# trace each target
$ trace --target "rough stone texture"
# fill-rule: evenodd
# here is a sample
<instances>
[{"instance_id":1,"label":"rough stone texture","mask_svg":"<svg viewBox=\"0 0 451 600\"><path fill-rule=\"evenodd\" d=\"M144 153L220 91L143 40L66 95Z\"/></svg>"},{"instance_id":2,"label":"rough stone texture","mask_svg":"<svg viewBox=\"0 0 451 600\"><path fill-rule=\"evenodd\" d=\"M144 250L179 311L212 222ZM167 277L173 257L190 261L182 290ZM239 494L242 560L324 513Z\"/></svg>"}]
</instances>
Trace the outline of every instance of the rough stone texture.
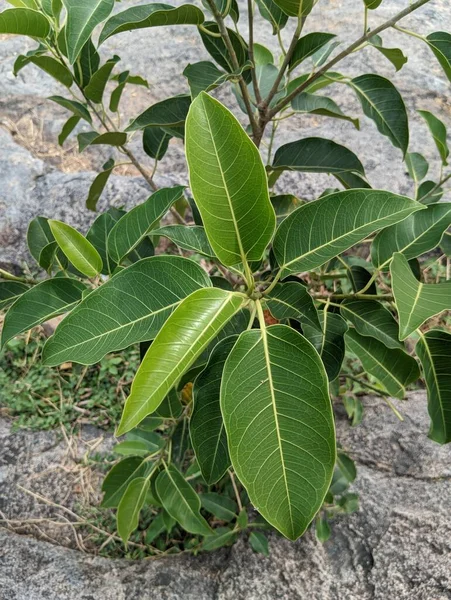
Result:
<instances>
[{"instance_id":1,"label":"rough stone texture","mask_svg":"<svg viewBox=\"0 0 451 600\"><path fill-rule=\"evenodd\" d=\"M331 540L323 545L317 542L311 532L295 544L274 536L270 538L270 558L254 554L243 541L231 548L208 555L138 562L110 561L0 530L0 587L2 600L223 600L422 600L449 600L451 596L451 525L448 519L451 507L450 448L439 446L425 437L428 426L425 394L421 392L411 394L407 402L396 404L406 418L402 424L379 399L366 398L363 424L352 429L338 410L338 436L343 446L358 462L358 477L355 488L360 494L361 508L359 513L335 521ZM68 447L65 442L57 442L54 433L10 432L9 424L5 421L0 429L0 457L3 500L0 509L8 519L47 517L58 512L35 502L16 488L17 483L71 507L76 497ZM90 428L81 434L86 443L73 451L79 457L99 434ZM97 450L107 451L112 441L107 439ZM66 469L57 472L55 468L64 458ZM62 535L59 543L67 543Z\"/></svg>"}]
</instances>

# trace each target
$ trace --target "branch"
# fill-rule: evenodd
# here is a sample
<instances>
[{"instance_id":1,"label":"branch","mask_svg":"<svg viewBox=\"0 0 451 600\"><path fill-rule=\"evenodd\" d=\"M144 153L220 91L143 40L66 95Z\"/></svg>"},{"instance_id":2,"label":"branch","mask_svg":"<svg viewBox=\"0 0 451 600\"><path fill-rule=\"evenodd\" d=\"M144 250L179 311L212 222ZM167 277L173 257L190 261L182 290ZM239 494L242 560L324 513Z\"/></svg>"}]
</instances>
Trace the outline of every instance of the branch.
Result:
<instances>
[{"instance_id":1,"label":"branch","mask_svg":"<svg viewBox=\"0 0 451 600\"><path fill-rule=\"evenodd\" d=\"M248 18L249 40L248 48L249 60L253 63L254 67L251 69L251 73L254 92L256 101L258 106L262 101L262 99L257 78L256 73L255 66L254 49L254 41L253 18L253 0L248 0Z\"/></svg>"}]
</instances>

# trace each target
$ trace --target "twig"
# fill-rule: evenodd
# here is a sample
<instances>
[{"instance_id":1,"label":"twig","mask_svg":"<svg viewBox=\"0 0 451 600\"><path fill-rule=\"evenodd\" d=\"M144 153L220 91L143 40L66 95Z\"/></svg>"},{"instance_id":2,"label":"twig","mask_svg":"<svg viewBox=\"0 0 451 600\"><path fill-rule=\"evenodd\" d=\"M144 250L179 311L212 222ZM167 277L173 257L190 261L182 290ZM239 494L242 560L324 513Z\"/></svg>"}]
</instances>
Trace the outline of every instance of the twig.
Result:
<instances>
[{"instance_id":1,"label":"twig","mask_svg":"<svg viewBox=\"0 0 451 600\"><path fill-rule=\"evenodd\" d=\"M365 382L358 378L353 376L342 372L341 376L356 382L381 396L397 417L400 421L404 421L403 417L390 400L391 396L389 393L379 389L377 387Z\"/></svg>"},{"instance_id":2,"label":"twig","mask_svg":"<svg viewBox=\"0 0 451 600\"><path fill-rule=\"evenodd\" d=\"M229 469L228 472L236 498L239 511L240 513L243 509L243 506L241 500L239 492L234 475L233 471Z\"/></svg>"}]
</instances>

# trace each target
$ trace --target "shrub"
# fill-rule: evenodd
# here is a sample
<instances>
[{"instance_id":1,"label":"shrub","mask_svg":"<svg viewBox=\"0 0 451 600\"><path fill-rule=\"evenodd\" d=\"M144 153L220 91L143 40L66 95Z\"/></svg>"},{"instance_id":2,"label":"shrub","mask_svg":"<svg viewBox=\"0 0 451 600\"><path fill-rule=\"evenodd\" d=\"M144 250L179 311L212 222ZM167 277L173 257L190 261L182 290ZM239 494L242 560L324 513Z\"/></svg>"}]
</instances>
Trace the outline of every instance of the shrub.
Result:
<instances>
[{"instance_id":1,"label":"shrub","mask_svg":"<svg viewBox=\"0 0 451 600\"><path fill-rule=\"evenodd\" d=\"M335 70L342 59L365 48L381 53L399 70L408 59L400 49L384 47L380 34L389 28L421 39L431 50L451 81L451 34L440 31L424 36L404 29L397 23L430 0L417 0L383 24L370 30L369 18L382 0L363 0L364 34L342 51L334 35L320 31L302 34L315 0L257 0L258 9L278 36L290 17L297 25L291 42L276 61L270 51L253 40L253 2L248 3L248 40L238 34L239 8L235 0L205 0L203 10L193 5L140 4L111 15L115 0L18 0L0 15L0 33L31 35L39 45L15 61L15 74L32 62L70 89L71 96L50 98L71 114L59 137L61 145L81 122L91 130L78 133L80 152L92 145L110 145L137 167L154 193L129 212L113 207L99 215L85 236L67 224L40 215L29 224L29 251L49 277L36 281L2 272L0 292L3 307L11 304L4 321L2 343L60 314L68 313L45 345L42 361L49 366L70 362L93 365L109 353L141 343L142 358L115 434L126 438L115 447L122 458L105 478L103 506L117 509L117 529L125 544L138 525L141 509L147 510L144 538L148 544L176 528L174 549L189 551L210 550L232 543L240 532L254 528L248 540L256 551L267 552L266 539L260 530L271 526L293 541L303 534L314 519L320 540L329 537L328 518L357 509L357 497L347 491L356 474L352 460L340 449L337 454L332 403L343 403L354 425L362 418L360 395L367 388L377 393L399 414L389 398L404 399L406 388L422 377L427 387L431 438L441 444L451 441L450 333L439 314L451 308L451 282L425 280L425 255L438 248L450 257L451 203L439 202L451 175L443 174L449 154L445 125L430 112L422 111L436 144L443 173L439 181L425 180L429 165L421 154L409 151L408 117L402 97L391 81L372 72L349 78ZM130 30L173 24L193 26L214 62L201 61L183 68L190 91L150 106L121 130L114 123L126 85L148 85L140 76L117 69L118 56L103 61L97 50L106 39ZM345 114L333 99L321 94L333 84L350 88L361 102L362 111L398 149L415 184L415 199L371 188L359 158L347 147L320 137L301 138L276 148L278 123L296 112L347 120L359 129L359 119ZM192 199L184 185L158 190L148 169L139 163L127 144L133 133L142 135L144 151L156 164L163 160L171 138L184 139ZM285 189L282 195L272 191L281 173L288 171L332 174L343 189L326 189L316 201L304 202ZM207 92L230 85L249 124L245 131L235 116ZM93 211L117 162L113 156L93 182L86 204ZM246 508L250 503L261 514L249 524ZM164 254L158 244L163 237L172 243ZM266 144L266 166L258 148ZM99 38L93 32L103 22Z\"/></svg>"}]
</instances>

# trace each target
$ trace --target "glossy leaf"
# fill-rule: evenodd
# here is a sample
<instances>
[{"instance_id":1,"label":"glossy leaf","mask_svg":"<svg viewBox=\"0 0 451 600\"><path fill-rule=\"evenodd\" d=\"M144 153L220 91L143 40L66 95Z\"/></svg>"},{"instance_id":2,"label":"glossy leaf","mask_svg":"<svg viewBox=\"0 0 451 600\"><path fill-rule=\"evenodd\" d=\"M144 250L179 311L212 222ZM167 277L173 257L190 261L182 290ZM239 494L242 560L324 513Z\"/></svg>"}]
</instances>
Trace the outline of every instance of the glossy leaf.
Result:
<instances>
[{"instance_id":1,"label":"glossy leaf","mask_svg":"<svg viewBox=\"0 0 451 600\"><path fill-rule=\"evenodd\" d=\"M125 458L115 465L111 469L103 481L102 488L104 495L102 502L102 507L107 508L116 508L120 502L131 481L137 478L142 478L147 476L152 468L152 463L143 460L142 457L134 456Z\"/></svg>"},{"instance_id":2,"label":"glossy leaf","mask_svg":"<svg viewBox=\"0 0 451 600\"><path fill-rule=\"evenodd\" d=\"M374 300L362 300L346 299L341 305L341 314L353 324L360 336L373 337L389 348L402 348L403 344L399 340L399 327L392 314L378 302Z\"/></svg>"},{"instance_id":3,"label":"glossy leaf","mask_svg":"<svg viewBox=\"0 0 451 600\"><path fill-rule=\"evenodd\" d=\"M149 127L159 127L171 129L179 127L183 127L187 116L191 101L190 95L180 95L164 100L153 105L133 120L131 124L126 129L127 132L131 132Z\"/></svg>"},{"instance_id":4,"label":"glossy leaf","mask_svg":"<svg viewBox=\"0 0 451 600\"><path fill-rule=\"evenodd\" d=\"M432 329L420 337L416 347L416 351L422 365L428 394L428 409L431 422L429 437L438 443L443 444L451 442L451 372L450 368L451 360L451 334L447 331Z\"/></svg>"},{"instance_id":5,"label":"glossy leaf","mask_svg":"<svg viewBox=\"0 0 451 600\"><path fill-rule=\"evenodd\" d=\"M429 169L429 165L424 156L416 152L412 153L408 152L405 158L410 177L417 183L424 179Z\"/></svg>"},{"instance_id":6,"label":"glossy leaf","mask_svg":"<svg viewBox=\"0 0 451 600\"><path fill-rule=\"evenodd\" d=\"M346 334L346 345L358 358L361 362L366 372L374 376L389 394L399 399L403 399L405 395L405 390L406 386L416 381L420 375L419 368L416 360L401 349L390 349L374 338L370 337L365 337L358 334L355 329L350 329Z\"/></svg>"},{"instance_id":7,"label":"glossy leaf","mask_svg":"<svg viewBox=\"0 0 451 600\"><path fill-rule=\"evenodd\" d=\"M315 114L339 119L349 121L358 129L360 128L359 119L345 115L335 101L330 98L309 93L304 92L304 93L299 94L292 100L291 105L295 112Z\"/></svg>"},{"instance_id":8,"label":"glossy leaf","mask_svg":"<svg viewBox=\"0 0 451 600\"><path fill-rule=\"evenodd\" d=\"M215 256L207 237L204 228L201 226L170 225L153 230L151 235L157 235L166 237L183 249L191 251L210 257L214 257Z\"/></svg>"},{"instance_id":9,"label":"glossy leaf","mask_svg":"<svg viewBox=\"0 0 451 600\"><path fill-rule=\"evenodd\" d=\"M240 337L226 362L221 390L221 406L228 439L232 464L252 503L262 516L288 538L294 540L303 533L321 506L330 484L335 460L335 435L326 374L317 353L308 341L290 327L275 325L263 329L246 331Z\"/></svg>"},{"instance_id":10,"label":"glossy leaf","mask_svg":"<svg viewBox=\"0 0 451 600\"><path fill-rule=\"evenodd\" d=\"M91 76L89 83L85 88L84 93L86 97L94 103L99 104L102 102L105 89L113 69L120 59L118 55L107 61L107 62L95 72Z\"/></svg>"},{"instance_id":11,"label":"glossy leaf","mask_svg":"<svg viewBox=\"0 0 451 600\"><path fill-rule=\"evenodd\" d=\"M267 21L271 23L273 28L273 34L276 35L278 31L282 30L285 26L288 20L288 15L284 13L274 0L256 0L257 5L260 13L263 18Z\"/></svg>"},{"instance_id":12,"label":"glossy leaf","mask_svg":"<svg viewBox=\"0 0 451 600\"><path fill-rule=\"evenodd\" d=\"M143 132L143 148L145 153L156 160L161 160L166 153L171 137L172 136L159 127L146 127Z\"/></svg>"},{"instance_id":13,"label":"glossy leaf","mask_svg":"<svg viewBox=\"0 0 451 600\"><path fill-rule=\"evenodd\" d=\"M203 269L191 260L175 256L156 256L141 261L117 273L113 278L91 293L57 328L54 334L45 345L43 359L46 364L55 365L68 361L90 364L97 362L109 352L125 348L134 343L153 339L167 318L183 299L196 290L210 285L209 279Z\"/></svg>"},{"instance_id":14,"label":"glossy leaf","mask_svg":"<svg viewBox=\"0 0 451 600\"><path fill-rule=\"evenodd\" d=\"M407 198L383 191L367 190L349 190L326 196L301 206L282 222L276 233L273 244L275 255L284 275L314 269L348 249L379 229L403 220L416 211L425 208L420 204Z\"/></svg>"},{"instance_id":15,"label":"glossy leaf","mask_svg":"<svg viewBox=\"0 0 451 600\"><path fill-rule=\"evenodd\" d=\"M130 394L126 401L121 421L116 435L121 435L134 427L148 415L154 412L174 385L202 352L219 333L230 319L242 308L245 298L242 294L228 292L214 288L196 291L186 298L168 319L147 352L134 379Z\"/></svg>"},{"instance_id":16,"label":"glossy leaf","mask_svg":"<svg viewBox=\"0 0 451 600\"><path fill-rule=\"evenodd\" d=\"M84 45L79 56L73 66L75 79L80 87L83 89L88 85L94 73L98 71L100 64L100 57L91 39L89 39Z\"/></svg>"},{"instance_id":17,"label":"glossy leaf","mask_svg":"<svg viewBox=\"0 0 451 600\"><path fill-rule=\"evenodd\" d=\"M440 31L429 34L426 38L426 41L442 67L449 81L451 81L451 33Z\"/></svg>"},{"instance_id":18,"label":"glossy leaf","mask_svg":"<svg viewBox=\"0 0 451 600\"><path fill-rule=\"evenodd\" d=\"M50 32L50 23L43 13L31 9L18 7L5 10L0 13L0 34L17 34L40 38L46 38Z\"/></svg>"},{"instance_id":19,"label":"glossy leaf","mask_svg":"<svg viewBox=\"0 0 451 600\"><path fill-rule=\"evenodd\" d=\"M27 234L27 243L31 254L39 264L41 252L48 244L54 241L54 237L51 231L48 221L45 217L37 216L29 223Z\"/></svg>"},{"instance_id":20,"label":"glossy leaf","mask_svg":"<svg viewBox=\"0 0 451 600\"><path fill-rule=\"evenodd\" d=\"M216 255L225 265L232 266L260 260L266 247L271 240L275 226L275 215L269 197L266 173L258 150L232 114L216 100L202 92L193 102L187 120L187 131L186 148L191 188L197 205L201 214L207 236Z\"/></svg>"},{"instance_id":21,"label":"glossy leaf","mask_svg":"<svg viewBox=\"0 0 451 600\"><path fill-rule=\"evenodd\" d=\"M427 181L423 182L419 187L417 193L416 199L422 203L427 205L433 204L440 201L444 193L443 188L439 186L433 181Z\"/></svg>"},{"instance_id":22,"label":"glossy leaf","mask_svg":"<svg viewBox=\"0 0 451 600\"><path fill-rule=\"evenodd\" d=\"M83 152L88 147L92 145L106 145L116 147L120 147L127 143L127 133L113 131L101 134L91 130L91 132L81 133L77 136L79 144L79 152Z\"/></svg>"},{"instance_id":23,"label":"glossy leaf","mask_svg":"<svg viewBox=\"0 0 451 600\"><path fill-rule=\"evenodd\" d=\"M148 478L134 478L129 484L119 504L117 514L117 530L124 543L127 544L129 538L132 532L138 527L139 521L139 514L144 505L146 497L150 484Z\"/></svg>"},{"instance_id":24,"label":"glossy leaf","mask_svg":"<svg viewBox=\"0 0 451 600\"><path fill-rule=\"evenodd\" d=\"M327 44L334 38L336 37L334 34L319 32L310 33L300 38L296 44L295 49L289 63L289 70L291 71L306 59L311 56ZM286 2L286 0L278 0L277 3L282 2ZM291 1L288 0L287 4Z\"/></svg>"},{"instance_id":25,"label":"glossy leaf","mask_svg":"<svg viewBox=\"0 0 451 600\"><path fill-rule=\"evenodd\" d=\"M293 319L300 321L301 323L307 323L318 330L322 331L317 312L313 299L306 286L294 281L288 281L284 283L277 284L266 298L267 306L273 316L278 320Z\"/></svg>"},{"instance_id":26,"label":"glossy leaf","mask_svg":"<svg viewBox=\"0 0 451 600\"><path fill-rule=\"evenodd\" d=\"M438 150L444 167L448 164L448 159L450 151L447 142L447 130L444 123L429 111L420 110L419 113L425 120L428 126Z\"/></svg>"},{"instance_id":27,"label":"glossy leaf","mask_svg":"<svg viewBox=\"0 0 451 600\"><path fill-rule=\"evenodd\" d=\"M54 278L42 282L29 289L18 298L10 308L6 314L2 330L1 344L2 346L10 339L23 332L27 331L40 324L60 314L68 311L81 300L83 291L87 288L83 284L75 280L66 278Z\"/></svg>"},{"instance_id":28,"label":"glossy leaf","mask_svg":"<svg viewBox=\"0 0 451 600\"><path fill-rule=\"evenodd\" d=\"M305 336L315 348L320 356L326 370L329 381L333 381L339 375L345 354L345 350L344 335L349 328L343 318L338 314L323 310L318 312L321 328L319 332L317 328L312 328L310 324L304 324L303 328Z\"/></svg>"},{"instance_id":29,"label":"glossy leaf","mask_svg":"<svg viewBox=\"0 0 451 600\"><path fill-rule=\"evenodd\" d=\"M311 11L314 5L314 0L274 0L276 3L287 15L295 17L304 17L308 15Z\"/></svg>"},{"instance_id":30,"label":"glossy leaf","mask_svg":"<svg viewBox=\"0 0 451 600\"><path fill-rule=\"evenodd\" d=\"M3 310L12 304L24 293L29 289L29 286L19 282L11 281L0 281L0 310Z\"/></svg>"},{"instance_id":31,"label":"glossy leaf","mask_svg":"<svg viewBox=\"0 0 451 600\"><path fill-rule=\"evenodd\" d=\"M79 271L88 277L95 277L102 271L103 265L102 260L98 252L86 238L74 228L62 222L54 220L48 220L53 235L59 246L67 258L74 266Z\"/></svg>"},{"instance_id":32,"label":"glossy leaf","mask_svg":"<svg viewBox=\"0 0 451 600\"><path fill-rule=\"evenodd\" d=\"M95 178L92 184L91 184L86 202L86 206L89 210L96 211L97 203L101 196L110 177L114 170L115 166L114 159L112 159L106 163L103 168L103 171L98 174Z\"/></svg>"},{"instance_id":33,"label":"glossy leaf","mask_svg":"<svg viewBox=\"0 0 451 600\"><path fill-rule=\"evenodd\" d=\"M395 253L390 268L392 280L392 286L399 317L400 340L404 340L427 320L445 310L451 310L451 282L436 284L425 284L418 281L412 272L406 258L401 253Z\"/></svg>"}]
</instances>

